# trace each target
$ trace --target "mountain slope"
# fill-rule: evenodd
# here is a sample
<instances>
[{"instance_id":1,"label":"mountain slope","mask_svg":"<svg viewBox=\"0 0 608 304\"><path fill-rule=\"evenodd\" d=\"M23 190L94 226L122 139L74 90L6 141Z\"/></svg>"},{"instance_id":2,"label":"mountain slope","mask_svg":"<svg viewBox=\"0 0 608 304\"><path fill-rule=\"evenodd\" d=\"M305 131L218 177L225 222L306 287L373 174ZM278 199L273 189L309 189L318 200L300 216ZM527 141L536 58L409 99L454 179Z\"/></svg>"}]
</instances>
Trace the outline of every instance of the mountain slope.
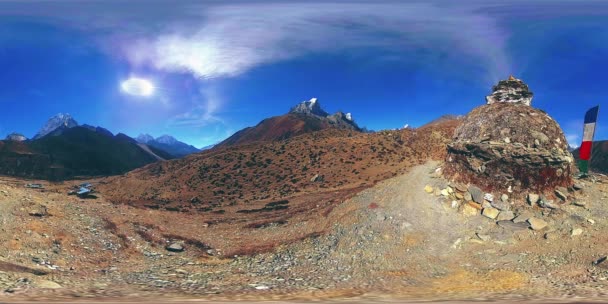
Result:
<instances>
[{"instance_id":1,"label":"mountain slope","mask_svg":"<svg viewBox=\"0 0 608 304\"><path fill-rule=\"evenodd\" d=\"M215 146L218 147L224 147L251 143L261 141L278 141L287 139L296 136L312 132L328 129L339 129L350 130L360 132L362 131L352 119L351 114L339 112L331 116L321 108L320 104L316 98L313 98L309 101L305 101L292 108L288 114L277 116L262 120L258 125L240 130L227 139Z\"/></svg>"},{"instance_id":2,"label":"mountain slope","mask_svg":"<svg viewBox=\"0 0 608 304\"><path fill-rule=\"evenodd\" d=\"M144 165L157 161L159 157L163 159L171 159L172 156L163 151L150 147L146 149L140 147L136 141L124 134L112 135L102 128L91 129L86 127L77 126L69 128L60 128L49 133L41 138L31 141L24 142L12 141L0 141L0 174L41 179L58 180L80 176L92 176L121 174Z\"/></svg>"}]
</instances>

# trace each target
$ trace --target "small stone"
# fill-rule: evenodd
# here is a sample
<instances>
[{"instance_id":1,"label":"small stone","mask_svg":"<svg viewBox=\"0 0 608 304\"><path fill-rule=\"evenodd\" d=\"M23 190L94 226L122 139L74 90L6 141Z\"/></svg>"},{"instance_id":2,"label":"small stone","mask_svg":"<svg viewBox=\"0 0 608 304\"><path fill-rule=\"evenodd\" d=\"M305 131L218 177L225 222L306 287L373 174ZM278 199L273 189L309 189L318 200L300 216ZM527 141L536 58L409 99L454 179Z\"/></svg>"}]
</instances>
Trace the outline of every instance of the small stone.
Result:
<instances>
[{"instance_id":1,"label":"small stone","mask_svg":"<svg viewBox=\"0 0 608 304\"><path fill-rule=\"evenodd\" d=\"M454 189L451 187L449 186L446 188L448 192L449 193L451 194L454 193Z\"/></svg>"},{"instance_id":2,"label":"small stone","mask_svg":"<svg viewBox=\"0 0 608 304\"><path fill-rule=\"evenodd\" d=\"M461 211L465 216L474 216L478 214L478 209L477 209L473 207L470 204L466 203L468 204L463 204Z\"/></svg>"},{"instance_id":3,"label":"small stone","mask_svg":"<svg viewBox=\"0 0 608 304\"><path fill-rule=\"evenodd\" d=\"M468 205L478 210L482 210L483 208L481 204L478 204L472 201L470 201L466 203L468 204Z\"/></svg>"},{"instance_id":4,"label":"small stone","mask_svg":"<svg viewBox=\"0 0 608 304\"><path fill-rule=\"evenodd\" d=\"M43 217L48 215L48 211L46 206L38 204L34 206L28 211L28 213L30 216Z\"/></svg>"},{"instance_id":5,"label":"small stone","mask_svg":"<svg viewBox=\"0 0 608 304\"><path fill-rule=\"evenodd\" d=\"M483 201L481 205L483 209L484 208L493 208L492 204L491 203L487 201Z\"/></svg>"},{"instance_id":6,"label":"small stone","mask_svg":"<svg viewBox=\"0 0 608 304\"><path fill-rule=\"evenodd\" d=\"M483 215L491 219L493 219L497 218L500 212L498 209L492 208L484 208L482 212L482 216Z\"/></svg>"},{"instance_id":7,"label":"small stone","mask_svg":"<svg viewBox=\"0 0 608 304\"><path fill-rule=\"evenodd\" d=\"M514 215L513 211L508 211L508 210L506 211L501 211L497 218L498 221L510 221L514 219L515 217L515 213Z\"/></svg>"},{"instance_id":8,"label":"small stone","mask_svg":"<svg viewBox=\"0 0 608 304\"><path fill-rule=\"evenodd\" d=\"M166 250L173 252L182 252L185 250L183 245L181 243L177 243L177 242L175 243L171 243L170 245L166 246Z\"/></svg>"},{"instance_id":9,"label":"small stone","mask_svg":"<svg viewBox=\"0 0 608 304\"><path fill-rule=\"evenodd\" d=\"M533 206L539 201L540 197L538 194L533 193L529 193L528 196L528 202Z\"/></svg>"},{"instance_id":10,"label":"small stone","mask_svg":"<svg viewBox=\"0 0 608 304\"><path fill-rule=\"evenodd\" d=\"M580 201L576 200L572 202L575 206L584 207L586 206L586 202L584 201Z\"/></svg>"},{"instance_id":11,"label":"small stone","mask_svg":"<svg viewBox=\"0 0 608 304\"><path fill-rule=\"evenodd\" d=\"M254 289L259 290L267 290L271 288L265 285L259 285L254 287L256 288Z\"/></svg>"},{"instance_id":12,"label":"small stone","mask_svg":"<svg viewBox=\"0 0 608 304\"><path fill-rule=\"evenodd\" d=\"M511 142L510 138L506 137L505 139L504 137L504 142L508 144L508 143L512 143Z\"/></svg>"},{"instance_id":13,"label":"small stone","mask_svg":"<svg viewBox=\"0 0 608 304\"><path fill-rule=\"evenodd\" d=\"M460 204L460 202L456 200L455 200L451 202L451 206L454 210L455 209L459 208Z\"/></svg>"},{"instance_id":14,"label":"small stone","mask_svg":"<svg viewBox=\"0 0 608 304\"><path fill-rule=\"evenodd\" d=\"M608 256L604 256L593 262L592 265L597 266L608 269Z\"/></svg>"},{"instance_id":15,"label":"small stone","mask_svg":"<svg viewBox=\"0 0 608 304\"><path fill-rule=\"evenodd\" d=\"M579 228L573 228L571 232L571 236L577 236L582 234L583 233L583 229Z\"/></svg>"},{"instance_id":16,"label":"small stone","mask_svg":"<svg viewBox=\"0 0 608 304\"><path fill-rule=\"evenodd\" d=\"M470 186L469 185L468 192L471 196L473 201L474 201L481 204L483 202L484 198L484 194L481 189L475 186Z\"/></svg>"},{"instance_id":17,"label":"small stone","mask_svg":"<svg viewBox=\"0 0 608 304\"><path fill-rule=\"evenodd\" d=\"M63 288L61 285L55 282L47 280L40 280L35 284L38 288L47 289L58 289Z\"/></svg>"},{"instance_id":18,"label":"small stone","mask_svg":"<svg viewBox=\"0 0 608 304\"><path fill-rule=\"evenodd\" d=\"M462 193L458 192L456 192L455 195L456 198L462 200L464 197Z\"/></svg>"},{"instance_id":19,"label":"small stone","mask_svg":"<svg viewBox=\"0 0 608 304\"><path fill-rule=\"evenodd\" d=\"M575 183L572 187L573 189L579 191L577 190L582 190L583 188L582 184L580 184Z\"/></svg>"},{"instance_id":20,"label":"small stone","mask_svg":"<svg viewBox=\"0 0 608 304\"><path fill-rule=\"evenodd\" d=\"M557 232L553 231L551 232L549 232L545 233L544 238L548 240L555 240L559 238L559 236Z\"/></svg>"},{"instance_id":21,"label":"small stone","mask_svg":"<svg viewBox=\"0 0 608 304\"><path fill-rule=\"evenodd\" d=\"M445 197L449 196L449 192L447 188L446 189L442 189L440 193L441 193L442 196L447 196Z\"/></svg>"},{"instance_id":22,"label":"small stone","mask_svg":"<svg viewBox=\"0 0 608 304\"><path fill-rule=\"evenodd\" d=\"M489 193L485 193L484 198L487 201L491 202L495 199L494 198L493 194Z\"/></svg>"},{"instance_id":23,"label":"small stone","mask_svg":"<svg viewBox=\"0 0 608 304\"><path fill-rule=\"evenodd\" d=\"M555 209L560 209L560 206L552 200L549 200L543 196L542 195L539 204L540 206L544 208Z\"/></svg>"},{"instance_id":24,"label":"small stone","mask_svg":"<svg viewBox=\"0 0 608 304\"><path fill-rule=\"evenodd\" d=\"M441 190L437 188L435 188L434 191L434 195L436 196L440 196L441 194Z\"/></svg>"},{"instance_id":25,"label":"small stone","mask_svg":"<svg viewBox=\"0 0 608 304\"><path fill-rule=\"evenodd\" d=\"M316 174L309 180L312 182L316 182L318 181L320 176L318 175L320 174Z\"/></svg>"},{"instance_id":26,"label":"small stone","mask_svg":"<svg viewBox=\"0 0 608 304\"><path fill-rule=\"evenodd\" d=\"M588 222L592 225L596 224L595 223L595 220L591 219L587 219L587 223Z\"/></svg>"},{"instance_id":27,"label":"small stone","mask_svg":"<svg viewBox=\"0 0 608 304\"><path fill-rule=\"evenodd\" d=\"M501 201L503 202L507 202L509 198L510 197L506 194L502 194L501 197Z\"/></svg>"},{"instance_id":28,"label":"small stone","mask_svg":"<svg viewBox=\"0 0 608 304\"><path fill-rule=\"evenodd\" d=\"M424 189L425 192L430 194L431 193L435 192L434 191L433 187L429 185L426 185Z\"/></svg>"},{"instance_id":29,"label":"small stone","mask_svg":"<svg viewBox=\"0 0 608 304\"><path fill-rule=\"evenodd\" d=\"M481 233L476 233L476 236L481 240L485 242L486 241L488 241L492 238L488 235L480 234Z\"/></svg>"},{"instance_id":30,"label":"small stone","mask_svg":"<svg viewBox=\"0 0 608 304\"><path fill-rule=\"evenodd\" d=\"M555 192L556 196L560 198L561 200L566 201L568 193L566 188L562 187L557 187L554 192Z\"/></svg>"},{"instance_id":31,"label":"small stone","mask_svg":"<svg viewBox=\"0 0 608 304\"><path fill-rule=\"evenodd\" d=\"M530 228L534 230L541 230L547 227L548 225L544 220L532 217L533 218L530 218L526 221L530 224Z\"/></svg>"}]
</instances>

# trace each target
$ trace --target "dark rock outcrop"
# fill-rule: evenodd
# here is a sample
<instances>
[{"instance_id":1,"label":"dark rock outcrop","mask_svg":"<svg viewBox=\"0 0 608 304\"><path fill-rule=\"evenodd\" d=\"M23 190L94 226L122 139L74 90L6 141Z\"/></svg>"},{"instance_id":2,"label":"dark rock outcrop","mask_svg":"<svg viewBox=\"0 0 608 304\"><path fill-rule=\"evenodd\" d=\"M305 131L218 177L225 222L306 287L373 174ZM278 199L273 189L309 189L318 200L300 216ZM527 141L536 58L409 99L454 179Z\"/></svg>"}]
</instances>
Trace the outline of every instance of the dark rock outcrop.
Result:
<instances>
[{"instance_id":1,"label":"dark rock outcrop","mask_svg":"<svg viewBox=\"0 0 608 304\"><path fill-rule=\"evenodd\" d=\"M448 155L444 173L452 179L463 183L473 183L488 191L512 191L518 193L528 190L544 191L553 189L557 186L566 186L571 184L571 174L573 170L573 158L569 151L566 139L559 125L544 111L529 106L531 95L524 94L528 88L522 81L509 79L494 87L495 92L501 90L505 82L509 83L518 82L517 86L526 89L519 94L502 95L491 103L474 109L464 118L463 122L455 131L453 140L448 146Z\"/></svg>"}]
</instances>

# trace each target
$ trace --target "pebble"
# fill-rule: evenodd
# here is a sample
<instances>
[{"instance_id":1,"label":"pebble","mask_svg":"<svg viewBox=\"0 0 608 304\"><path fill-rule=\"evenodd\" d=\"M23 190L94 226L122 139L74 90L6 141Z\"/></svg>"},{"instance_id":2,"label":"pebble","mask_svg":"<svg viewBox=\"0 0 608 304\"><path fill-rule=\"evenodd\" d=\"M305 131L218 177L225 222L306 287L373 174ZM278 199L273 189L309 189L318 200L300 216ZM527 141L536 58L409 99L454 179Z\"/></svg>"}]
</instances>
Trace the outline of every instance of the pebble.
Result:
<instances>
[{"instance_id":1,"label":"pebble","mask_svg":"<svg viewBox=\"0 0 608 304\"><path fill-rule=\"evenodd\" d=\"M256 288L254 289L259 290L267 290L271 288L265 285L259 285L254 287Z\"/></svg>"},{"instance_id":2,"label":"pebble","mask_svg":"<svg viewBox=\"0 0 608 304\"><path fill-rule=\"evenodd\" d=\"M429 193L429 194L434 192L434 190L432 186L428 185L426 185L424 189L425 192Z\"/></svg>"},{"instance_id":3,"label":"pebble","mask_svg":"<svg viewBox=\"0 0 608 304\"><path fill-rule=\"evenodd\" d=\"M446 189L442 189L440 193L442 196L449 196L449 191L446 187Z\"/></svg>"},{"instance_id":4,"label":"pebble","mask_svg":"<svg viewBox=\"0 0 608 304\"><path fill-rule=\"evenodd\" d=\"M548 225L544 220L532 217L533 218L530 218L526 221L530 224L530 228L534 230L541 230L547 227Z\"/></svg>"},{"instance_id":5,"label":"pebble","mask_svg":"<svg viewBox=\"0 0 608 304\"><path fill-rule=\"evenodd\" d=\"M532 217L532 214L528 212L523 212L516 217L513 220L514 223L526 222L528 219Z\"/></svg>"},{"instance_id":6,"label":"pebble","mask_svg":"<svg viewBox=\"0 0 608 304\"><path fill-rule=\"evenodd\" d=\"M534 205L539 201L540 197L538 194L533 193L529 193L528 196L528 203L529 201L530 205Z\"/></svg>"},{"instance_id":7,"label":"pebble","mask_svg":"<svg viewBox=\"0 0 608 304\"><path fill-rule=\"evenodd\" d=\"M579 228L573 228L571 232L571 236L577 236L582 234L583 233L583 229Z\"/></svg>"},{"instance_id":8,"label":"pebble","mask_svg":"<svg viewBox=\"0 0 608 304\"><path fill-rule=\"evenodd\" d=\"M488 235L480 234L481 233L476 233L476 236L481 240L485 242L486 241L488 241L492 238Z\"/></svg>"},{"instance_id":9,"label":"pebble","mask_svg":"<svg viewBox=\"0 0 608 304\"><path fill-rule=\"evenodd\" d=\"M501 201L506 202L508 201L509 196L506 194L502 194L501 197Z\"/></svg>"},{"instance_id":10,"label":"pebble","mask_svg":"<svg viewBox=\"0 0 608 304\"><path fill-rule=\"evenodd\" d=\"M586 202L584 201L580 201L576 200L572 202L575 206L584 207L586 206Z\"/></svg>"},{"instance_id":11,"label":"pebble","mask_svg":"<svg viewBox=\"0 0 608 304\"><path fill-rule=\"evenodd\" d=\"M559 238L559 236L557 232L553 231L551 232L549 232L545 233L544 238L548 240L555 240Z\"/></svg>"},{"instance_id":12,"label":"pebble","mask_svg":"<svg viewBox=\"0 0 608 304\"><path fill-rule=\"evenodd\" d=\"M173 252L182 252L185 250L183 245L180 243L171 243L170 245L166 246L166 250Z\"/></svg>"},{"instance_id":13,"label":"pebble","mask_svg":"<svg viewBox=\"0 0 608 304\"><path fill-rule=\"evenodd\" d=\"M487 201L491 202L495 199L494 198L493 194L489 193L485 193L484 195L484 199Z\"/></svg>"}]
</instances>

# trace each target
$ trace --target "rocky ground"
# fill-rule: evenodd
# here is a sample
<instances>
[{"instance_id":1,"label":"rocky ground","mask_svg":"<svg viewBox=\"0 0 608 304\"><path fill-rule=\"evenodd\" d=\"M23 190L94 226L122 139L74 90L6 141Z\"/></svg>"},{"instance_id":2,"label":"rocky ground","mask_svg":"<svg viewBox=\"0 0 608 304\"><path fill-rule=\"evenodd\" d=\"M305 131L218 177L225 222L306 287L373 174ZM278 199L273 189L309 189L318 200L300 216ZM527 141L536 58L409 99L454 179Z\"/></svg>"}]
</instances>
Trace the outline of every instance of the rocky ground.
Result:
<instances>
[{"instance_id":1,"label":"rocky ground","mask_svg":"<svg viewBox=\"0 0 608 304\"><path fill-rule=\"evenodd\" d=\"M396 300L484 299L489 300L556 299L600 299L608 297L608 261L601 261L608 253L608 205L608 180L603 176L577 182L582 189L568 192L568 198L554 209L524 202L527 198L507 198L504 205L497 196L494 203L507 210L499 210L486 200L478 206L467 199L472 190L462 185L451 185L441 177L440 163L433 162L415 167L405 174L388 179L325 211L326 215L289 222L290 231L323 222L322 232L304 234L300 239L259 254L239 256L221 254L221 228L201 224L196 228L197 217L192 215L175 218L178 213L143 209L108 203L104 199L84 200L65 195L70 184L48 185L44 191L24 188L22 180L6 179L0 180L0 242L7 245L0 247L0 300L5 301L29 300L126 299L285 300L319 299ZM256 228L254 234L270 236L286 231L280 223L270 223ZM545 221L546 227L533 226L535 219ZM191 239L199 234L207 243ZM510 211L521 220L510 220Z\"/></svg>"}]
</instances>

